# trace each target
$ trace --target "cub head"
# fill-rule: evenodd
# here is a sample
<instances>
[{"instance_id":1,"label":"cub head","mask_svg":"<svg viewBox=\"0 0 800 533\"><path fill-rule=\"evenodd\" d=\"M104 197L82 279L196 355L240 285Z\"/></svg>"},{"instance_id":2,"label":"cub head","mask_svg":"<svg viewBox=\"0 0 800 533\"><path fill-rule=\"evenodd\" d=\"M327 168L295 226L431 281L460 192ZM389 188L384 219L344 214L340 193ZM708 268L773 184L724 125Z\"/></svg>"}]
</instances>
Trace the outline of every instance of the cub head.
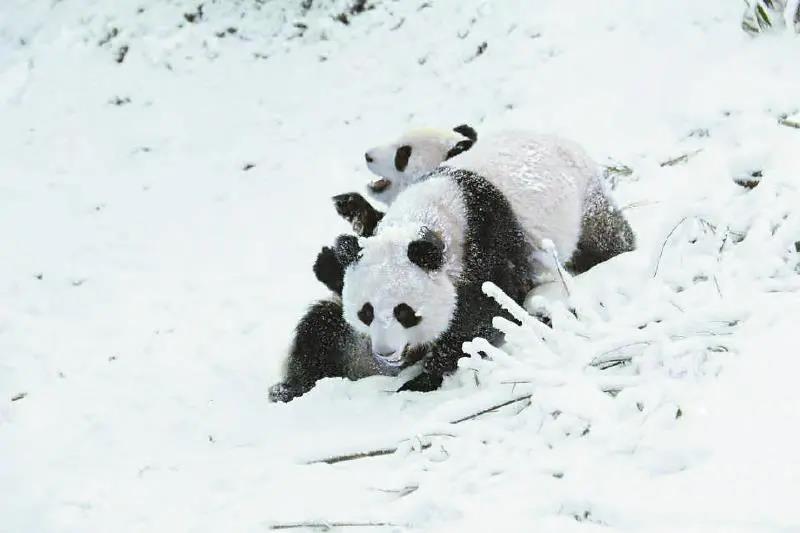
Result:
<instances>
[{"instance_id":1,"label":"cub head","mask_svg":"<svg viewBox=\"0 0 800 533\"><path fill-rule=\"evenodd\" d=\"M420 231L395 228L388 228L377 236L361 240L362 247L358 259L346 269L342 294L345 320L356 330L370 337L373 355L383 365L398 366L418 360L425 352L430 344L437 340L448 328L456 308L456 289L443 268L446 260L443 240L438 235L424 228Z\"/></svg>"},{"instance_id":2,"label":"cub head","mask_svg":"<svg viewBox=\"0 0 800 533\"><path fill-rule=\"evenodd\" d=\"M473 128L467 125L462 125L450 130L437 130L433 129L413 130L391 143L369 149L365 154L366 163L370 171L380 178L370 182L367 187L374 198L390 204L399 193L421 176L433 170L447 160L470 149L477 140L477 134Z\"/></svg>"}]
</instances>

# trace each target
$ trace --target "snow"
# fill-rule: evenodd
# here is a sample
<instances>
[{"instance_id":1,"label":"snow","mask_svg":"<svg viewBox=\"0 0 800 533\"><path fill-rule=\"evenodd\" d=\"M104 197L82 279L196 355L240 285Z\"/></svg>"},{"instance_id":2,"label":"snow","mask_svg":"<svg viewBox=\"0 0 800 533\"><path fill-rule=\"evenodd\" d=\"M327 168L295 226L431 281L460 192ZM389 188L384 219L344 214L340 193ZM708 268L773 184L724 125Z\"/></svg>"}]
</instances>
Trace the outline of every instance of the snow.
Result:
<instances>
[{"instance_id":1,"label":"snow","mask_svg":"<svg viewBox=\"0 0 800 533\"><path fill-rule=\"evenodd\" d=\"M188 22L198 5L179 1L5 0L0 9L0 283L0 531L260 531L284 522L376 522L398 524L358 530L482 531L486 529L566 531L791 531L800 529L796 350L794 329L800 306L797 271L799 131L777 120L798 120L798 38L789 32L752 38L740 30L742 5L724 0L610 0L606 2L386 2L337 22L349 3L205 2L202 18ZM600 163L628 165L634 174L616 176L615 195L636 229L639 248L573 280L568 300L554 282L535 303L549 308L555 329L509 329L509 344L486 361L472 358L434 394L391 393L403 377L323 381L309 394L284 406L267 403L266 388L277 380L292 328L308 303L327 294L310 273L318 249L349 228L334 212L329 196L361 187L371 177L363 162L364 149L414 126L444 127L467 122L479 130L524 127L577 140ZM388 447L394 454L328 464L312 460ZM732 178L760 170L764 177L751 192L733 183ZM590 362L630 356L630 364L601 370ZM497 404L517 399L497 412L451 423Z\"/></svg>"}]
</instances>

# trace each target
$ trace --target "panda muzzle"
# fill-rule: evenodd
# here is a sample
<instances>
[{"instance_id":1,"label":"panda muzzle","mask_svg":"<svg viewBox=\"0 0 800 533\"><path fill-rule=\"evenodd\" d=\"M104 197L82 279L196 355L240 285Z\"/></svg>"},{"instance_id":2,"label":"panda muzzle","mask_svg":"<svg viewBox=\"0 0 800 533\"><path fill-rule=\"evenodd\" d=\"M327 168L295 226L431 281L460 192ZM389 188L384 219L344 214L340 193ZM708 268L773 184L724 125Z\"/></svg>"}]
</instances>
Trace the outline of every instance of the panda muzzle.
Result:
<instances>
[{"instance_id":1,"label":"panda muzzle","mask_svg":"<svg viewBox=\"0 0 800 533\"><path fill-rule=\"evenodd\" d=\"M407 346L395 351L386 351L373 349L373 357L380 362L389 366L401 366L405 360L404 356Z\"/></svg>"},{"instance_id":2,"label":"panda muzzle","mask_svg":"<svg viewBox=\"0 0 800 533\"><path fill-rule=\"evenodd\" d=\"M368 187L372 192L379 193L384 191L391 186L391 180L384 178L379 179L369 183Z\"/></svg>"}]
</instances>

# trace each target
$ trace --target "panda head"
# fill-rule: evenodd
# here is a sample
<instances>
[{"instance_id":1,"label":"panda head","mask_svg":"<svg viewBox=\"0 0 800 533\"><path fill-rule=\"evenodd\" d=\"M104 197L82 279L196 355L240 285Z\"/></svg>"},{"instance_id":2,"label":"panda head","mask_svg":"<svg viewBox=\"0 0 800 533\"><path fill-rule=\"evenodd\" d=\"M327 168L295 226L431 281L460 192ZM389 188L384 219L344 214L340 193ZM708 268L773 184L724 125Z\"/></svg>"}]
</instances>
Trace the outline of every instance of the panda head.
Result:
<instances>
[{"instance_id":1,"label":"panda head","mask_svg":"<svg viewBox=\"0 0 800 533\"><path fill-rule=\"evenodd\" d=\"M390 204L399 193L421 176L434 169L447 160L470 149L477 139L477 134L473 128L467 125L462 125L450 130L427 129L410 131L392 143L371 148L365 154L366 163L370 171L380 177L368 184L369 193L376 199Z\"/></svg>"},{"instance_id":2,"label":"panda head","mask_svg":"<svg viewBox=\"0 0 800 533\"><path fill-rule=\"evenodd\" d=\"M398 366L418 360L432 343L448 329L456 308L456 289L445 271L445 244L439 236L427 229L388 228L379 235L360 240L361 248L359 257L346 269L342 294L345 320L357 331L370 337L373 356L383 365Z\"/></svg>"}]
</instances>

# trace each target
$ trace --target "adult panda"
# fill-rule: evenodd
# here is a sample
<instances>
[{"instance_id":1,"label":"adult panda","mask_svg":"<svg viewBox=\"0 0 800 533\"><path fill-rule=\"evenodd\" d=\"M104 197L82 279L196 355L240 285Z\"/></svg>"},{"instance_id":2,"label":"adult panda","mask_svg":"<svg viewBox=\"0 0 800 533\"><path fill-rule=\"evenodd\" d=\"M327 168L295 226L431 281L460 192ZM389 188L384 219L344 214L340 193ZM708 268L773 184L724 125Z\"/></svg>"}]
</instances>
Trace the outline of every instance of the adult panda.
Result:
<instances>
[{"instance_id":1,"label":"adult panda","mask_svg":"<svg viewBox=\"0 0 800 533\"><path fill-rule=\"evenodd\" d=\"M343 297L322 307L318 303L300 323L289 359L286 380L270 389L272 401L286 401L308 390L319 377L348 376L347 368L369 364L379 373L390 374L423 358L424 372L404 385L401 390L429 391L439 387L443 375L455 369L463 342L480 336L497 343L501 335L492 328L492 318L505 313L499 305L481 292L481 285L490 280L520 304L533 286L533 246L506 197L494 185L476 173L464 170L441 168L401 193L383 217L374 236L357 240L352 236L340 236L335 247L323 249L314 268L319 279ZM319 341L316 350L305 348Z\"/></svg>"},{"instance_id":2,"label":"adult panda","mask_svg":"<svg viewBox=\"0 0 800 533\"><path fill-rule=\"evenodd\" d=\"M574 272L579 273L635 247L635 235L621 211L613 201L603 182L601 169L577 143L553 136L537 134L523 130L501 131L478 139L477 131L467 125L461 125L451 131L430 129L414 130L389 143L372 148L365 153L368 168L380 178L367 185L371 197L390 205L403 190L422 179L440 165L472 171L484 177L499 188L507 197L526 231L533 237L545 237L554 241L560 256ZM337 211L352 224L358 235L370 236L383 215L358 193L349 193L333 197ZM526 188L543 190L532 203ZM513 172L523 172L527 179L517 180Z\"/></svg>"}]
</instances>

